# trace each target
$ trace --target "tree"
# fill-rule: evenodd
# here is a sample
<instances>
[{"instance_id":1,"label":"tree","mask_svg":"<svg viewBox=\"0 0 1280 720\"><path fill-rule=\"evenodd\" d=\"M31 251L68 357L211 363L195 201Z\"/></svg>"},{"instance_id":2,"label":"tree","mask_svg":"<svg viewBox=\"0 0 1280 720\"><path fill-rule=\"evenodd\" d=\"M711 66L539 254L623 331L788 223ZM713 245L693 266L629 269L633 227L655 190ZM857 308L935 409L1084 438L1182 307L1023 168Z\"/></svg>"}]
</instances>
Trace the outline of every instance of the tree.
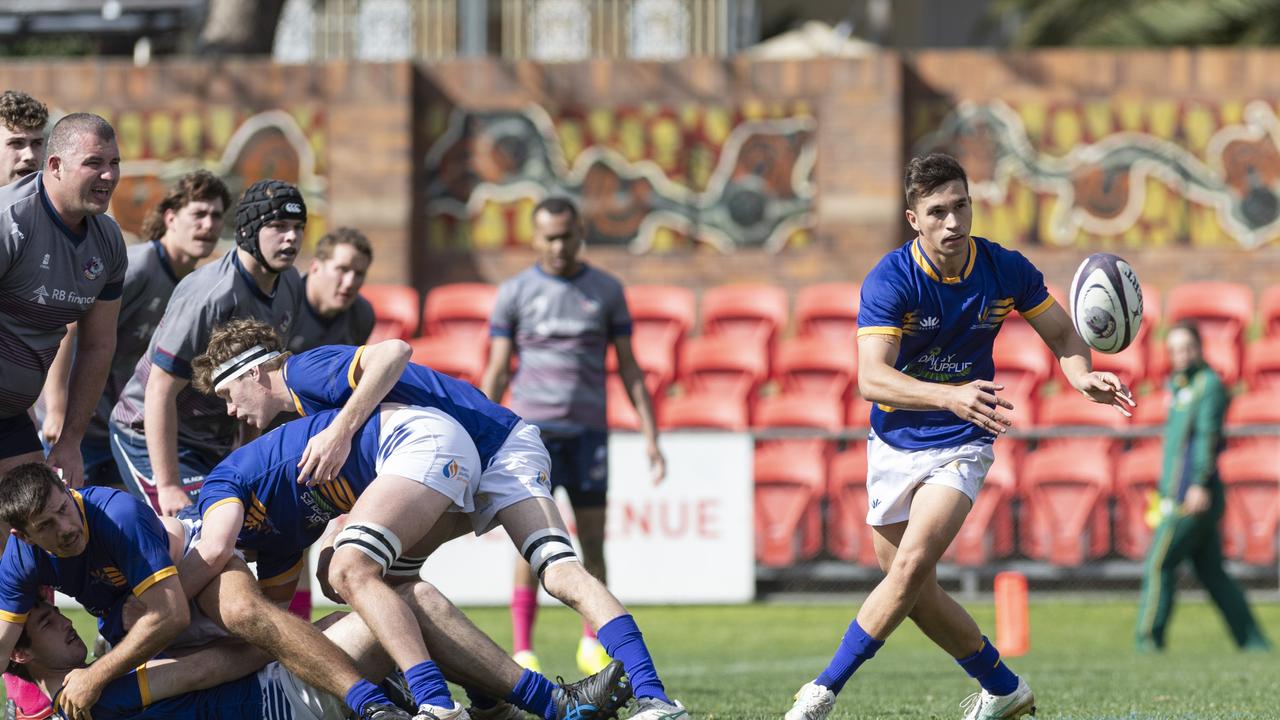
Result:
<instances>
[{"instance_id":1,"label":"tree","mask_svg":"<svg viewBox=\"0 0 1280 720\"><path fill-rule=\"evenodd\" d=\"M207 55L264 55L272 52L276 29L286 0L209 0L206 20L200 35L200 53Z\"/></svg>"},{"instance_id":2,"label":"tree","mask_svg":"<svg viewBox=\"0 0 1280 720\"><path fill-rule=\"evenodd\" d=\"M994 0L989 8L988 21L1001 22L1013 18L1013 45L1023 47L1076 45L1091 46L1263 45L1280 43L1280 0Z\"/></svg>"}]
</instances>

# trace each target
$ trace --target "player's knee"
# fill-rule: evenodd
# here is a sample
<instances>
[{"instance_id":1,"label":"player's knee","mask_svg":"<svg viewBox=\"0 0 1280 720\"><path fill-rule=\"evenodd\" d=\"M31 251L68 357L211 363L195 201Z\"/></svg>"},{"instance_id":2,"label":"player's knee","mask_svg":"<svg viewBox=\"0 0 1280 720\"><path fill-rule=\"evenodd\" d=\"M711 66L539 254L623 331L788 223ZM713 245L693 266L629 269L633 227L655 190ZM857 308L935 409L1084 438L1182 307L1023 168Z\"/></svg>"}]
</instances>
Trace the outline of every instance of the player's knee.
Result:
<instances>
[{"instance_id":1,"label":"player's knee","mask_svg":"<svg viewBox=\"0 0 1280 720\"><path fill-rule=\"evenodd\" d=\"M422 581L397 586L396 591L404 600L423 610L427 615L434 616L445 610L450 604L443 594L432 584Z\"/></svg>"},{"instance_id":2,"label":"player's knee","mask_svg":"<svg viewBox=\"0 0 1280 720\"><path fill-rule=\"evenodd\" d=\"M258 592L240 592L228 597L223 598L220 602L222 620L231 633L244 637L250 637L254 635L255 628L268 616L268 612L271 608L270 602Z\"/></svg>"},{"instance_id":3,"label":"player's knee","mask_svg":"<svg viewBox=\"0 0 1280 720\"><path fill-rule=\"evenodd\" d=\"M398 537L389 529L375 523L359 522L348 524L337 536L334 543L335 551L329 569L329 580L333 587L344 595L350 590L365 582L378 581L392 569L401 553L402 545Z\"/></svg>"},{"instance_id":4,"label":"player's knee","mask_svg":"<svg viewBox=\"0 0 1280 720\"><path fill-rule=\"evenodd\" d=\"M919 550L900 550L888 568L888 575L892 576L900 583L907 587L919 589L924 586L932 576L936 563L927 553Z\"/></svg>"}]
</instances>

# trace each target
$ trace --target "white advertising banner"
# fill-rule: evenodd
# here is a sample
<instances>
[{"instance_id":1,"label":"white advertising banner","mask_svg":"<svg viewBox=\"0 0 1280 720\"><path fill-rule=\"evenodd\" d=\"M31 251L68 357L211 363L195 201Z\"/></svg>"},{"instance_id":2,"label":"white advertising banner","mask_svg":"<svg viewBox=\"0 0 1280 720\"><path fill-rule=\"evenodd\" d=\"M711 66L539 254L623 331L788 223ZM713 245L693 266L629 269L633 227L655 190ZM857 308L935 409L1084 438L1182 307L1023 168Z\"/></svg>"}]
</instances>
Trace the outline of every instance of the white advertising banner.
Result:
<instances>
[{"instance_id":1,"label":"white advertising banner","mask_svg":"<svg viewBox=\"0 0 1280 720\"><path fill-rule=\"evenodd\" d=\"M657 487L652 484L642 435L611 433L609 448L609 503L606 530L606 551L610 589L626 604L744 603L754 599L754 541L751 436L743 434L690 432L662 434L660 443L667 462L667 479ZM443 546L427 561L422 574L457 605L506 605L510 599L517 550L500 527L480 538L468 534ZM561 510L572 528L571 511L561 497ZM317 591L313 599L318 604L330 602Z\"/></svg>"}]
</instances>

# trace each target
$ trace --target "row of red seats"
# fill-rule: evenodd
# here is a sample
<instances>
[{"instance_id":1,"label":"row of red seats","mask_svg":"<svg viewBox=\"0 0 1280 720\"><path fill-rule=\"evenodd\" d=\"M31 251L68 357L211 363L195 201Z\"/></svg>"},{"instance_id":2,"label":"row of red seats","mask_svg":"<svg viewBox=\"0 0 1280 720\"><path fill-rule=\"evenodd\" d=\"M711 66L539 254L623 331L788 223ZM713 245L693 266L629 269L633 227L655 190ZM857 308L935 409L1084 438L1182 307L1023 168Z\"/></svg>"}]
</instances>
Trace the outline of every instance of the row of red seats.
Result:
<instances>
[{"instance_id":1,"label":"row of red seats","mask_svg":"<svg viewBox=\"0 0 1280 720\"><path fill-rule=\"evenodd\" d=\"M1150 443L1123 454L1118 464L1070 446L1047 447L1030 452L1019 468L1009 453L1000 450L975 504L943 560L974 567L1018 554L1064 567L1075 567L1113 554L1136 561L1144 558L1153 534L1144 517L1161 472L1160 446ZM758 447L755 458L755 515L757 560L765 566L784 567L817 557L823 549L841 560L876 567L871 528L867 527L866 446L859 442L825 462L822 456L798 446L772 444ZM1219 469L1226 493L1226 511L1222 524L1225 556L1254 565L1275 565L1280 527L1280 444L1273 438L1229 448L1219 457ZM822 505L828 506L824 533Z\"/></svg>"}]
</instances>

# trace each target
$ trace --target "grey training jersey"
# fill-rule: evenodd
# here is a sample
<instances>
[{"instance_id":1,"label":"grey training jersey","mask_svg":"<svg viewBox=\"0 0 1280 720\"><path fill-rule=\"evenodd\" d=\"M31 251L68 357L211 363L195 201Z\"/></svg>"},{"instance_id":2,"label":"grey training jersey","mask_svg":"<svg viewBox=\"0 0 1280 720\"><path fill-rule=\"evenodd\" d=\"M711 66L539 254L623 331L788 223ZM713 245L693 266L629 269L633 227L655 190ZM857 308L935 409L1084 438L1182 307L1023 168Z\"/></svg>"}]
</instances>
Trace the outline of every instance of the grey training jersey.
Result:
<instances>
[{"instance_id":1,"label":"grey training jersey","mask_svg":"<svg viewBox=\"0 0 1280 720\"><path fill-rule=\"evenodd\" d=\"M201 267L178 283L147 350L141 358L112 412L111 422L139 433L144 433L144 394L152 366L157 365L176 377L187 379L192 377L191 361L204 351L214 327L233 318L256 318L273 326L287 343L299 314L302 292L300 276L293 267L280 274L273 294L269 296L261 292L232 249L216 262ZM229 451L236 437L236 421L227 415L225 402L215 396L204 395L188 385L177 396L179 446L224 453Z\"/></svg>"},{"instance_id":2,"label":"grey training jersey","mask_svg":"<svg viewBox=\"0 0 1280 720\"><path fill-rule=\"evenodd\" d=\"M536 265L501 284L491 319L491 335L512 338L521 362L512 383L512 409L527 420L600 430L606 427L606 350L613 337L631 335L631 320L621 283L609 274L586 264L570 279L549 275Z\"/></svg>"},{"instance_id":3,"label":"grey training jersey","mask_svg":"<svg viewBox=\"0 0 1280 720\"><path fill-rule=\"evenodd\" d=\"M371 304L361 296L346 310L331 318L325 318L319 315L306 298L306 276L302 276L303 290L302 308L294 327L293 336L287 344L289 350L296 353L328 345L365 345L375 324L374 312Z\"/></svg>"},{"instance_id":4,"label":"grey training jersey","mask_svg":"<svg viewBox=\"0 0 1280 720\"><path fill-rule=\"evenodd\" d=\"M126 249L117 222L104 215L87 216L84 236L75 235L57 215L43 187L43 173L34 173L0 189L0 419L25 412L35 403L68 324L79 320L98 300L109 301L120 298L127 266Z\"/></svg>"},{"instance_id":5,"label":"grey training jersey","mask_svg":"<svg viewBox=\"0 0 1280 720\"><path fill-rule=\"evenodd\" d=\"M160 241L149 241L128 246L128 270L126 274L116 336L116 351L104 391L85 434L86 438L106 440L108 431L107 421L117 401L149 345L152 336L165 311L178 279Z\"/></svg>"}]
</instances>

